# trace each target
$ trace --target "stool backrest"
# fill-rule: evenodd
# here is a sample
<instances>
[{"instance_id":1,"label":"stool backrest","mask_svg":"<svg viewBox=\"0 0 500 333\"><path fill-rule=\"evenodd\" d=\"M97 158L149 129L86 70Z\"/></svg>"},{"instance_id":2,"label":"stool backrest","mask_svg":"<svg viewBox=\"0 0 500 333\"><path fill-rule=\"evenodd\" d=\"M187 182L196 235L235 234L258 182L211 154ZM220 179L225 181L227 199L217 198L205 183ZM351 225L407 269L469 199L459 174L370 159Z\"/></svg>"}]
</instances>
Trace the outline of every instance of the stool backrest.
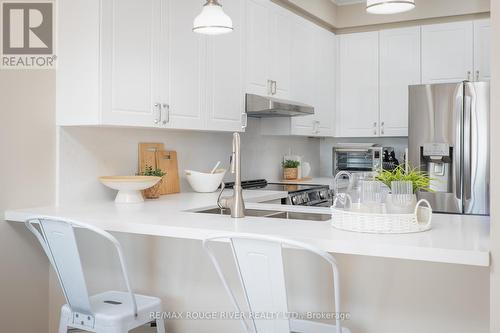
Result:
<instances>
[{"instance_id":1,"label":"stool backrest","mask_svg":"<svg viewBox=\"0 0 500 333\"><path fill-rule=\"evenodd\" d=\"M80 255L74 231L75 227L88 229L112 242L116 249L121 263L122 272L126 286L131 296L132 300L134 314L137 315L137 308L136 301L131 289L120 244L112 235L102 230L86 224L68 220L63 220L47 217L40 217L31 219L25 222L26 227L33 233L40 243L46 254L57 276L67 303L72 312L93 317L94 315L91 307Z\"/></svg>"},{"instance_id":2,"label":"stool backrest","mask_svg":"<svg viewBox=\"0 0 500 333\"><path fill-rule=\"evenodd\" d=\"M210 242L219 240L229 240L231 245L247 306L253 315L259 315L272 316L270 320L251 320L252 327L243 319L242 324L246 332L259 333L290 333L290 322L287 316L289 312L288 307L282 252L283 245L301 249L317 254L331 265L333 274L335 311L340 313L339 276L337 265L334 258L329 254L308 244L275 237L255 235L239 236L227 235L203 240L203 246L210 258L237 312L241 314L241 308L223 273L217 258L209 246ZM336 324L337 333L342 331L339 317L337 315Z\"/></svg>"}]
</instances>

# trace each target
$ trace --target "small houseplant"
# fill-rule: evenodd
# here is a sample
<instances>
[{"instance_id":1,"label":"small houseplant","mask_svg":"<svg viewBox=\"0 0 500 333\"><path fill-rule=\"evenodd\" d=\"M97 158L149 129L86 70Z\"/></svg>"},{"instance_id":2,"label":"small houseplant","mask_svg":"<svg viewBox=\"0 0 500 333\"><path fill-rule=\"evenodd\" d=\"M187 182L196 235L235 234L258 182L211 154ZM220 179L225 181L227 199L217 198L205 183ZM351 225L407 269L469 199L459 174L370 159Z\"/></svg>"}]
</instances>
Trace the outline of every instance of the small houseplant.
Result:
<instances>
[{"instance_id":1,"label":"small houseplant","mask_svg":"<svg viewBox=\"0 0 500 333\"><path fill-rule=\"evenodd\" d=\"M416 168L409 166L407 171L405 165L398 165L395 169L391 170L380 170L375 178L380 181L390 188L393 181L411 181L413 186L413 193L415 193L420 190L420 191L424 191L431 192L430 185L431 179L427 173Z\"/></svg>"},{"instance_id":2,"label":"small houseplant","mask_svg":"<svg viewBox=\"0 0 500 333\"><path fill-rule=\"evenodd\" d=\"M391 195L387 197L386 203L387 211L390 213L412 213L414 210L417 203L416 191L424 191L431 192L430 185L432 179L429 176L426 172L408 166L408 169L404 165L400 165L393 170L381 170L375 178L383 183L391 189Z\"/></svg>"},{"instance_id":3,"label":"small houseplant","mask_svg":"<svg viewBox=\"0 0 500 333\"><path fill-rule=\"evenodd\" d=\"M148 176L161 177L161 179L157 184L150 188L144 190L143 192L143 196L148 199L156 199L160 197L160 189L162 184L164 180L164 175L165 177L166 173L160 169L155 169L151 166L147 165L143 171L138 174L141 176Z\"/></svg>"},{"instance_id":4,"label":"small houseplant","mask_svg":"<svg viewBox=\"0 0 500 333\"><path fill-rule=\"evenodd\" d=\"M291 160L286 160L282 162L283 172L283 176L285 180L290 180L297 179L298 177L298 167L301 163L299 161Z\"/></svg>"}]
</instances>

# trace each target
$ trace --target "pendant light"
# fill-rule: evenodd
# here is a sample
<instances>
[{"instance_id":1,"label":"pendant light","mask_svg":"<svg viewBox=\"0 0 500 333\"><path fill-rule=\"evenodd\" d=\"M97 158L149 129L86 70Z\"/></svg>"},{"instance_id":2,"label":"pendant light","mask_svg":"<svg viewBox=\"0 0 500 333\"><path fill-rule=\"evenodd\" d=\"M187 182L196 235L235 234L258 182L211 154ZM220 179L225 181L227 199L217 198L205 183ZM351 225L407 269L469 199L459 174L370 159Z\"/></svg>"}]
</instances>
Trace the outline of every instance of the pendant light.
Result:
<instances>
[{"instance_id":1,"label":"pendant light","mask_svg":"<svg viewBox=\"0 0 500 333\"><path fill-rule=\"evenodd\" d=\"M392 14L404 12L411 10L415 8L415 0L367 0L367 4L366 9L368 13L377 14Z\"/></svg>"},{"instance_id":2,"label":"pendant light","mask_svg":"<svg viewBox=\"0 0 500 333\"><path fill-rule=\"evenodd\" d=\"M233 28L232 20L228 15L224 13L222 7L217 0L207 0L203 8L201 13L194 19L193 26L193 31L198 33L212 35L222 34L232 32Z\"/></svg>"}]
</instances>

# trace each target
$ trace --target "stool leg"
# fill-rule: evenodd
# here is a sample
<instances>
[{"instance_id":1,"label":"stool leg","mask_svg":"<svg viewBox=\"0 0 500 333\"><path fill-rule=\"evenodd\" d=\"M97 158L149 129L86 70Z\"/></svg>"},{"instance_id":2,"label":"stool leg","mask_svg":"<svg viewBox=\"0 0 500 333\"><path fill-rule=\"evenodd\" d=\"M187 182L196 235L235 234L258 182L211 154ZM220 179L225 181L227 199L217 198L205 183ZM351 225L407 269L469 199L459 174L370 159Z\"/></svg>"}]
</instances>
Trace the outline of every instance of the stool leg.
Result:
<instances>
[{"instance_id":1,"label":"stool leg","mask_svg":"<svg viewBox=\"0 0 500 333\"><path fill-rule=\"evenodd\" d=\"M164 320L160 318L156 320L156 325L157 333L165 333L165 327Z\"/></svg>"},{"instance_id":2,"label":"stool leg","mask_svg":"<svg viewBox=\"0 0 500 333\"><path fill-rule=\"evenodd\" d=\"M68 329L66 321L62 318L60 320L58 333L67 333Z\"/></svg>"},{"instance_id":3,"label":"stool leg","mask_svg":"<svg viewBox=\"0 0 500 333\"><path fill-rule=\"evenodd\" d=\"M67 314L66 312L61 310L59 327L58 332L59 333L67 333L68 331L68 323L69 319Z\"/></svg>"}]
</instances>

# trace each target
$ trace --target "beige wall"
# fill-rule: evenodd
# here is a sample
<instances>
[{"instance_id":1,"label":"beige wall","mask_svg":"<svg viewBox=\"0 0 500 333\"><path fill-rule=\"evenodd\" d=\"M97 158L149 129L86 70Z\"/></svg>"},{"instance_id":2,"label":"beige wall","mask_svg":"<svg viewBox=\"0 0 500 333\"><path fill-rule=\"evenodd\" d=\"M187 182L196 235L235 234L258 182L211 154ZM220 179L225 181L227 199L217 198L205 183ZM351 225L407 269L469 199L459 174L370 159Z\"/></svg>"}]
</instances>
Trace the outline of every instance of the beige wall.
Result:
<instances>
[{"instance_id":1,"label":"beige wall","mask_svg":"<svg viewBox=\"0 0 500 333\"><path fill-rule=\"evenodd\" d=\"M284 6L299 14L303 16L307 16L312 15L312 19L316 18L328 25L335 27L336 25L337 6L329 0L272 0L272 1Z\"/></svg>"},{"instance_id":2,"label":"beige wall","mask_svg":"<svg viewBox=\"0 0 500 333\"><path fill-rule=\"evenodd\" d=\"M19 70L0 70L0 150L1 154L0 173L0 331L12 333L41 333L48 332L48 285L49 269L48 262L34 238L22 225L3 222L3 211L8 208L17 208L52 204L54 195L55 127L54 96L55 82L54 71L38 70L23 71Z\"/></svg>"},{"instance_id":3,"label":"beige wall","mask_svg":"<svg viewBox=\"0 0 500 333\"><path fill-rule=\"evenodd\" d=\"M272 0L314 21L316 19L321 24L326 24L335 29L340 29L365 26L370 25L376 25L408 21L448 18L454 16L473 15L481 13L488 13L490 6L490 0L418 0L416 8L410 12L394 15L378 15L368 14L365 9L365 4L361 3L352 5L338 6L334 4L329 0Z\"/></svg>"},{"instance_id":4,"label":"beige wall","mask_svg":"<svg viewBox=\"0 0 500 333\"><path fill-rule=\"evenodd\" d=\"M491 319L490 332L500 332L500 267L500 208L498 204L500 201L500 176L498 172L500 169L500 147L497 142L500 142L500 132L497 130L491 130L491 142L496 144L491 144L491 168L492 172L491 179L491 200L492 204L491 219L491 256L492 264L490 280L490 317ZM491 94L492 98L491 113L491 128L496 129L500 127L500 92L500 38L492 38L492 67L492 77ZM496 0L492 2L492 36L500 36L500 1Z\"/></svg>"},{"instance_id":5,"label":"beige wall","mask_svg":"<svg viewBox=\"0 0 500 333\"><path fill-rule=\"evenodd\" d=\"M337 28L342 28L378 24L434 18L489 12L490 0L419 0L415 9L409 12L393 15L376 15L367 13L363 3L345 6L338 6L335 22Z\"/></svg>"}]
</instances>

